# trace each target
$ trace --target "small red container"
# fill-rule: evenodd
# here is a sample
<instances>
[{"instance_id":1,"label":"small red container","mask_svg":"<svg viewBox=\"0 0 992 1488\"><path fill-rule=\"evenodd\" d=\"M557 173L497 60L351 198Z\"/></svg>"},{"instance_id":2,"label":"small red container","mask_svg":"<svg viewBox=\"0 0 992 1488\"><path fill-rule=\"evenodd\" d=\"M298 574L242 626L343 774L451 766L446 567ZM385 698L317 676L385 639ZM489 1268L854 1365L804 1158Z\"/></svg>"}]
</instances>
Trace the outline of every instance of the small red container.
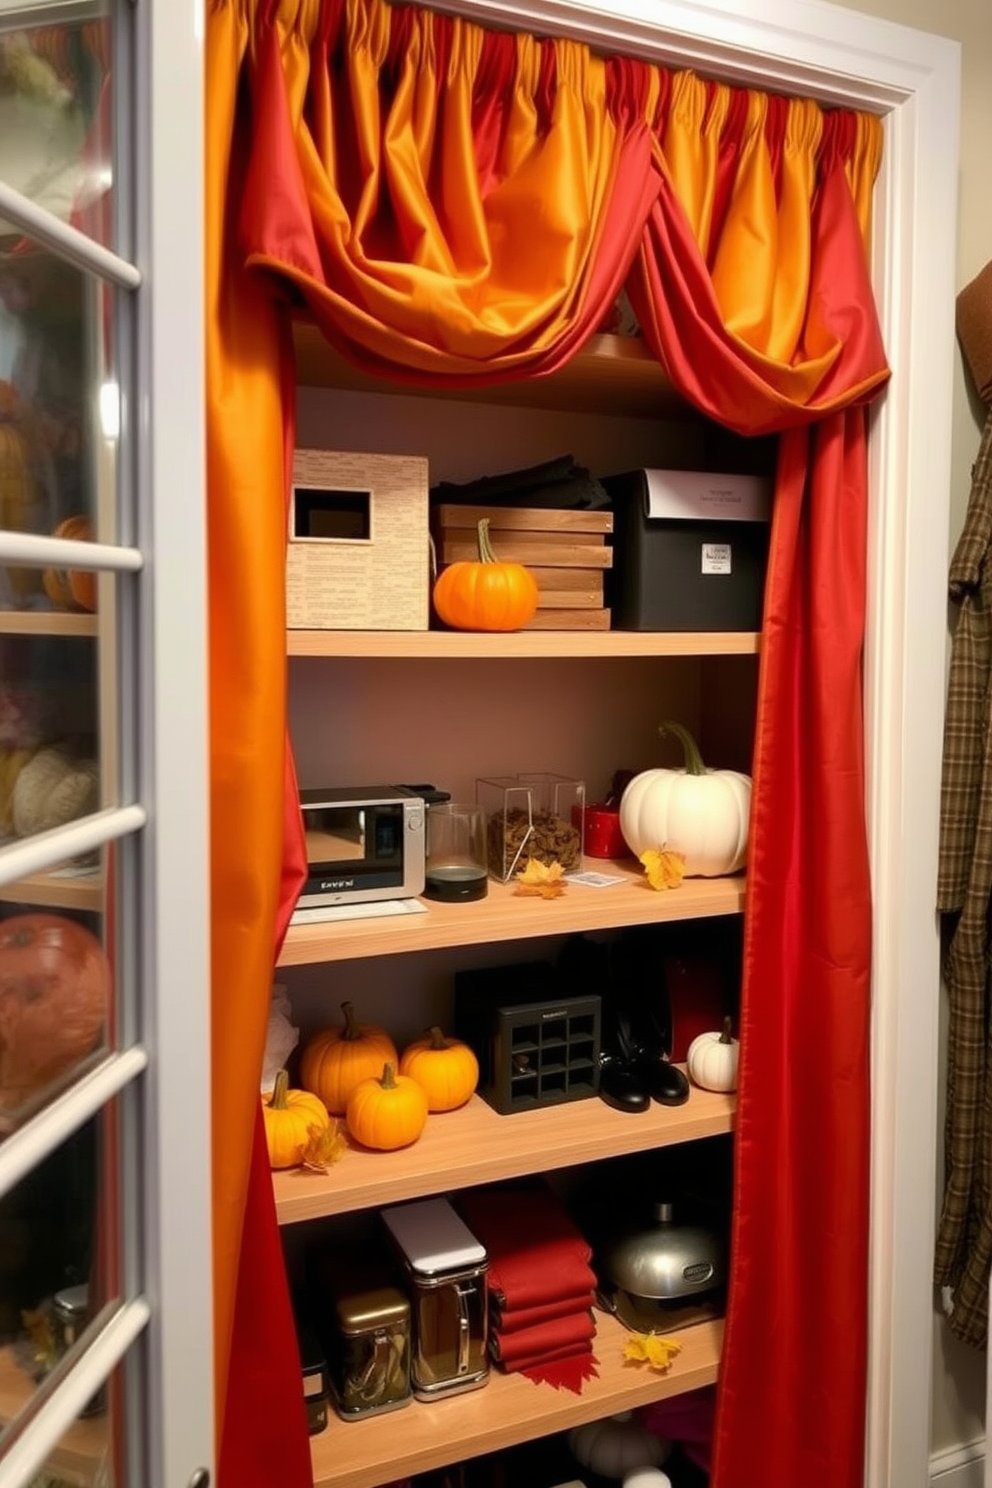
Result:
<instances>
[{"instance_id":1,"label":"small red container","mask_svg":"<svg viewBox=\"0 0 992 1488\"><path fill-rule=\"evenodd\" d=\"M619 808L602 803L595 803L585 808L583 842L584 852L587 857L610 859L623 858L631 854L620 829Z\"/></svg>"}]
</instances>

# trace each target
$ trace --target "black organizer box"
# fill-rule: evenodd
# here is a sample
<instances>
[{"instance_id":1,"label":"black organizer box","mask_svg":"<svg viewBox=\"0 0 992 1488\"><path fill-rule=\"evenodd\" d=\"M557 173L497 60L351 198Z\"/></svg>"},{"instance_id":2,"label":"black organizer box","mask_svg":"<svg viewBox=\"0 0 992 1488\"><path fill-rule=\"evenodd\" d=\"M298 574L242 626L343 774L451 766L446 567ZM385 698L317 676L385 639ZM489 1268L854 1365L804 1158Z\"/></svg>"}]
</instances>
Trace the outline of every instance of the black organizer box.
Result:
<instances>
[{"instance_id":1,"label":"black organizer box","mask_svg":"<svg viewBox=\"0 0 992 1488\"><path fill-rule=\"evenodd\" d=\"M455 975L455 1033L472 1047L481 1065L478 1092L501 1115L594 1096L598 1093L601 1044L601 998L597 995L570 995L563 985L557 967L548 961L462 971Z\"/></svg>"}]
</instances>

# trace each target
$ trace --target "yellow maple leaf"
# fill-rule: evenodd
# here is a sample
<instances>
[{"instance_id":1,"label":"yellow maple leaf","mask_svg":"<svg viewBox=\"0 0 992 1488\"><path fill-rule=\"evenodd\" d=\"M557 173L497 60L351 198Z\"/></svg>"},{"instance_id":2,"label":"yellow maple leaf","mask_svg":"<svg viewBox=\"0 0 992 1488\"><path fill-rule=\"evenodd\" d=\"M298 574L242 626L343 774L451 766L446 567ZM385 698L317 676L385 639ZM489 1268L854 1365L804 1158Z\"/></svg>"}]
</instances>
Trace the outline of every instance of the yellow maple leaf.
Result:
<instances>
[{"instance_id":1,"label":"yellow maple leaf","mask_svg":"<svg viewBox=\"0 0 992 1488\"><path fill-rule=\"evenodd\" d=\"M648 881L652 889L661 890L680 887L684 876L685 854L664 846L659 849L647 849L640 855L639 860L645 868Z\"/></svg>"},{"instance_id":2,"label":"yellow maple leaf","mask_svg":"<svg viewBox=\"0 0 992 1488\"><path fill-rule=\"evenodd\" d=\"M554 898L563 893L566 887L563 866L557 860L545 865L532 857L528 862L526 869L516 874L517 883L516 894L526 896L539 896L543 898Z\"/></svg>"},{"instance_id":3,"label":"yellow maple leaf","mask_svg":"<svg viewBox=\"0 0 992 1488\"><path fill-rule=\"evenodd\" d=\"M313 1171L324 1172L344 1155L347 1145L337 1121L333 1121L329 1126L322 1128L314 1124L308 1125L308 1141L300 1150L300 1162L302 1166Z\"/></svg>"},{"instance_id":4,"label":"yellow maple leaf","mask_svg":"<svg viewBox=\"0 0 992 1488\"><path fill-rule=\"evenodd\" d=\"M651 1369L660 1372L667 1371L675 1358L681 1351L682 1345L674 1339L652 1334L629 1334L625 1343L623 1353L625 1361L648 1364Z\"/></svg>"}]
</instances>

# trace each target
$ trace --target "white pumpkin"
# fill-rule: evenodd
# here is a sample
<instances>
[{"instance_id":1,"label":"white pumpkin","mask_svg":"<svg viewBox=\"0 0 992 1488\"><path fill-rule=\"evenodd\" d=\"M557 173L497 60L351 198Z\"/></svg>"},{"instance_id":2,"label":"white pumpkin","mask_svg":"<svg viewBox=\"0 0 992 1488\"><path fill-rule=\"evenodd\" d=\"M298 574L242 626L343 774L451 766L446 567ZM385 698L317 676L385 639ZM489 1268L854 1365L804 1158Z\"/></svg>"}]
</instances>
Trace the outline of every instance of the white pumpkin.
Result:
<instances>
[{"instance_id":1,"label":"white pumpkin","mask_svg":"<svg viewBox=\"0 0 992 1488\"><path fill-rule=\"evenodd\" d=\"M699 1034L691 1041L687 1053L687 1068L690 1079L698 1086L707 1090L719 1092L731 1092L737 1089L739 1050L739 1041L731 1035L731 1020L727 1016L720 1031L709 1031Z\"/></svg>"},{"instance_id":2,"label":"white pumpkin","mask_svg":"<svg viewBox=\"0 0 992 1488\"><path fill-rule=\"evenodd\" d=\"M658 1468L651 1467L637 1468L623 1476L623 1488L672 1488L671 1478Z\"/></svg>"},{"instance_id":3,"label":"white pumpkin","mask_svg":"<svg viewBox=\"0 0 992 1488\"><path fill-rule=\"evenodd\" d=\"M659 1466L667 1457L670 1444L633 1419L630 1410L576 1427L570 1432L568 1440L571 1452L580 1465L602 1477L622 1479L625 1474L637 1468Z\"/></svg>"},{"instance_id":4,"label":"white pumpkin","mask_svg":"<svg viewBox=\"0 0 992 1488\"><path fill-rule=\"evenodd\" d=\"M658 731L677 735L684 749L685 763L682 769L652 768L635 775L624 790L619 809L621 831L630 851L639 858L646 850L668 848L682 853L685 859L684 876L721 876L738 872L746 863L752 779L739 771L706 769L692 735L679 724L665 722Z\"/></svg>"}]
</instances>

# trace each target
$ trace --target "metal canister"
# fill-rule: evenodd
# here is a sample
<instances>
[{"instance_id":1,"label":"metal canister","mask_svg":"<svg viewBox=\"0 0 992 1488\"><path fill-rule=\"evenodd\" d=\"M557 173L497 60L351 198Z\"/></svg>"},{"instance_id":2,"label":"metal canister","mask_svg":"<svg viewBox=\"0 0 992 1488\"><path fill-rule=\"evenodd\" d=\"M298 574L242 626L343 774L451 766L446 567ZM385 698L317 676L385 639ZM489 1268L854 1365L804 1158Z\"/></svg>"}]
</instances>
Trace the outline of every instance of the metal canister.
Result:
<instances>
[{"instance_id":1,"label":"metal canister","mask_svg":"<svg viewBox=\"0 0 992 1488\"><path fill-rule=\"evenodd\" d=\"M410 1303L408 1297L391 1283L356 1289L345 1283L332 1289L332 1325L328 1346L328 1368L332 1401L339 1415L350 1420L407 1406L412 1399L410 1372Z\"/></svg>"},{"instance_id":2,"label":"metal canister","mask_svg":"<svg viewBox=\"0 0 992 1488\"><path fill-rule=\"evenodd\" d=\"M56 1357L61 1358L74 1346L90 1320L88 1285L82 1284L63 1289L56 1293L52 1300L52 1320ZM102 1413L106 1407L106 1392L102 1386L79 1414L85 1418Z\"/></svg>"}]
</instances>

